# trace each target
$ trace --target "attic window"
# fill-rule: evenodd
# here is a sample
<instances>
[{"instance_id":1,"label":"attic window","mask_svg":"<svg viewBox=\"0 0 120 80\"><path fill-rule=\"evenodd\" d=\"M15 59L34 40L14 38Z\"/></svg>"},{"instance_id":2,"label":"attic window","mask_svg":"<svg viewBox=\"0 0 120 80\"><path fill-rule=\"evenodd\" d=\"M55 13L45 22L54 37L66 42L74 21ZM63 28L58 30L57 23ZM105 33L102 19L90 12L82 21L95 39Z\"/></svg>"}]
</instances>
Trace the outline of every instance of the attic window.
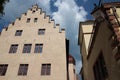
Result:
<instances>
[{"instance_id":1,"label":"attic window","mask_svg":"<svg viewBox=\"0 0 120 80\"><path fill-rule=\"evenodd\" d=\"M34 22L37 22L38 18L34 18Z\"/></svg>"},{"instance_id":2,"label":"attic window","mask_svg":"<svg viewBox=\"0 0 120 80\"><path fill-rule=\"evenodd\" d=\"M27 18L27 21L25 22L29 23L30 22L30 18Z\"/></svg>"},{"instance_id":3,"label":"attic window","mask_svg":"<svg viewBox=\"0 0 120 80\"><path fill-rule=\"evenodd\" d=\"M39 29L38 31L38 35L44 35L45 33L45 29Z\"/></svg>"},{"instance_id":4,"label":"attic window","mask_svg":"<svg viewBox=\"0 0 120 80\"><path fill-rule=\"evenodd\" d=\"M32 13L35 13L35 10L33 10Z\"/></svg>"}]
</instances>

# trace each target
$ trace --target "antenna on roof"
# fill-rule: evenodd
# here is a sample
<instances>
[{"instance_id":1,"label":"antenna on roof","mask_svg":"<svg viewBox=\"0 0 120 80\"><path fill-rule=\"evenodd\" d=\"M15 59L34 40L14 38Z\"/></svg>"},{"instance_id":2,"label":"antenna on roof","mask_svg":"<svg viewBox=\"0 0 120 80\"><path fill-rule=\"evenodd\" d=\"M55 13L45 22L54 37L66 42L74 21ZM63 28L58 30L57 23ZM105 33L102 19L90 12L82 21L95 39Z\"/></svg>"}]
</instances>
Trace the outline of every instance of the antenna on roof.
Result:
<instances>
[{"instance_id":1,"label":"antenna on roof","mask_svg":"<svg viewBox=\"0 0 120 80\"><path fill-rule=\"evenodd\" d=\"M99 0L98 6L96 3L94 3L95 9L101 6L103 1L101 0Z\"/></svg>"},{"instance_id":2,"label":"antenna on roof","mask_svg":"<svg viewBox=\"0 0 120 80\"><path fill-rule=\"evenodd\" d=\"M102 0L99 0L98 7L100 7L102 3Z\"/></svg>"}]
</instances>

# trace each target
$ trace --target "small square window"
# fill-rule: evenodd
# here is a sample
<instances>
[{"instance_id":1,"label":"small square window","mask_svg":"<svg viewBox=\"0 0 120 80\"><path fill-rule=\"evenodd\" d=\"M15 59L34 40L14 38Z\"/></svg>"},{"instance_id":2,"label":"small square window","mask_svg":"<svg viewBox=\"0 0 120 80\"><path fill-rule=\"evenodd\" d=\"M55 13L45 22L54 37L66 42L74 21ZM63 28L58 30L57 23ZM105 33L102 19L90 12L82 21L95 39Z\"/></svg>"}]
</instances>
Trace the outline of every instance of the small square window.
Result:
<instances>
[{"instance_id":1,"label":"small square window","mask_svg":"<svg viewBox=\"0 0 120 80\"><path fill-rule=\"evenodd\" d=\"M35 13L35 10L33 10L32 13Z\"/></svg>"},{"instance_id":2,"label":"small square window","mask_svg":"<svg viewBox=\"0 0 120 80\"><path fill-rule=\"evenodd\" d=\"M51 73L51 64L42 64L41 73L41 75L50 75Z\"/></svg>"},{"instance_id":3,"label":"small square window","mask_svg":"<svg viewBox=\"0 0 120 80\"><path fill-rule=\"evenodd\" d=\"M32 44L24 44L23 51L23 53L30 53L31 52L31 48Z\"/></svg>"},{"instance_id":4,"label":"small square window","mask_svg":"<svg viewBox=\"0 0 120 80\"><path fill-rule=\"evenodd\" d=\"M43 45L44 44L36 44L35 47L34 53L42 53Z\"/></svg>"},{"instance_id":5,"label":"small square window","mask_svg":"<svg viewBox=\"0 0 120 80\"><path fill-rule=\"evenodd\" d=\"M18 44L14 44L12 45L11 46L9 52L10 53L16 53L17 52Z\"/></svg>"},{"instance_id":6,"label":"small square window","mask_svg":"<svg viewBox=\"0 0 120 80\"><path fill-rule=\"evenodd\" d=\"M18 75L23 75L21 76L27 75L28 65L29 64L20 64L19 68Z\"/></svg>"},{"instance_id":7,"label":"small square window","mask_svg":"<svg viewBox=\"0 0 120 80\"><path fill-rule=\"evenodd\" d=\"M0 76L5 76L7 70L8 64L0 64Z\"/></svg>"},{"instance_id":8,"label":"small square window","mask_svg":"<svg viewBox=\"0 0 120 80\"><path fill-rule=\"evenodd\" d=\"M29 23L31 19L29 18L28 17L26 22Z\"/></svg>"},{"instance_id":9,"label":"small square window","mask_svg":"<svg viewBox=\"0 0 120 80\"><path fill-rule=\"evenodd\" d=\"M17 30L15 34L15 36L21 36L23 31L24 30Z\"/></svg>"},{"instance_id":10,"label":"small square window","mask_svg":"<svg viewBox=\"0 0 120 80\"><path fill-rule=\"evenodd\" d=\"M38 35L44 35L45 33L45 29L39 29L38 31Z\"/></svg>"},{"instance_id":11,"label":"small square window","mask_svg":"<svg viewBox=\"0 0 120 80\"><path fill-rule=\"evenodd\" d=\"M34 18L34 22L37 22L38 18Z\"/></svg>"}]
</instances>

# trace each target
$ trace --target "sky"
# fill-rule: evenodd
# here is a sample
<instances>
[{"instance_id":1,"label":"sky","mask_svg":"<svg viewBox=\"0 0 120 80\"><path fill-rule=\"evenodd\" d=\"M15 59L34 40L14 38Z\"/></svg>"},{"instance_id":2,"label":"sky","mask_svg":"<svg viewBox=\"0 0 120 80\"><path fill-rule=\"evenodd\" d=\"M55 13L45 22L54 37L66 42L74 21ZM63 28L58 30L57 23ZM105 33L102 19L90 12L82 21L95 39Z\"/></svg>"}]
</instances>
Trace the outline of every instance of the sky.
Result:
<instances>
[{"instance_id":1,"label":"sky","mask_svg":"<svg viewBox=\"0 0 120 80\"><path fill-rule=\"evenodd\" d=\"M98 4L99 2L99 0L10 0L10 2L5 5L5 9L4 10L5 14L0 20L0 32L3 27L8 26L9 23L14 22L16 18L21 16L22 13L24 13L35 4L37 3L42 10L45 11L46 11L47 15L50 15L51 19L54 19L56 24L59 23L61 27L61 28L65 28L66 32L66 38L70 40L70 47L69 51L71 55L75 58L76 62L76 72L78 75L82 65L80 52L80 48L78 44L78 36L79 26L79 22L85 21L88 20L93 19L91 15L92 14L90 14L94 7L94 3ZM120 0L112 0L110 1L120 1ZM109 2L110 0L108 0Z\"/></svg>"}]
</instances>

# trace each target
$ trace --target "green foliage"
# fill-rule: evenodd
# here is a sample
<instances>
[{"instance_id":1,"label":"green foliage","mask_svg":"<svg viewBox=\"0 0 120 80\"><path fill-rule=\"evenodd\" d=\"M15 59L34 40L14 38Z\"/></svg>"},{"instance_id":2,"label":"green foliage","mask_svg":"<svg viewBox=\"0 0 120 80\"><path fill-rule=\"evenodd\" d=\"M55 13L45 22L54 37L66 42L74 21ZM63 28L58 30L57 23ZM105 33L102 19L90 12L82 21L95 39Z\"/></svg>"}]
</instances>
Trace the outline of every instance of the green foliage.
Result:
<instances>
[{"instance_id":1,"label":"green foliage","mask_svg":"<svg viewBox=\"0 0 120 80\"><path fill-rule=\"evenodd\" d=\"M4 11L4 7L7 1L8 2L10 1L8 0L0 0L0 15L4 15L5 14Z\"/></svg>"}]
</instances>

